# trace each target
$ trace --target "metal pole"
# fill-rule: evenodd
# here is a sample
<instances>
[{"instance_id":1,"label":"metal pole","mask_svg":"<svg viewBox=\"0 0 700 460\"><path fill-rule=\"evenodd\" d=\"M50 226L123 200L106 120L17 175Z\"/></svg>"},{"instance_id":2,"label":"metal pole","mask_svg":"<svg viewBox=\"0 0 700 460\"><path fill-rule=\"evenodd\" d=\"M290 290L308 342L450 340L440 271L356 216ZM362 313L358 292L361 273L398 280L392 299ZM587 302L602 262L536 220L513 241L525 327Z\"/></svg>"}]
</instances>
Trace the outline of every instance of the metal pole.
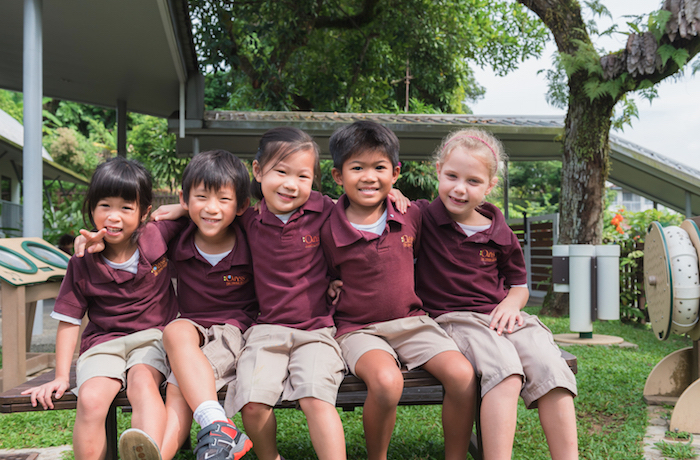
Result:
<instances>
[{"instance_id":1,"label":"metal pole","mask_svg":"<svg viewBox=\"0 0 700 460\"><path fill-rule=\"evenodd\" d=\"M508 162L506 161L504 162L503 175L504 180L503 189L503 193L504 209L503 211L505 219L508 220L509 218L509 175Z\"/></svg>"},{"instance_id":2,"label":"metal pole","mask_svg":"<svg viewBox=\"0 0 700 460\"><path fill-rule=\"evenodd\" d=\"M125 158L127 155L127 105L126 100L120 99L117 102L117 108L116 112L117 118L117 155Z\"/></svg>"},{"instance_id":3,"label":"metal pole","mask_svg":"<svg viewBox=\"0 0 700 460\"><path fill-rule=\"evenodd\" d=\"M42 173L42 108L43 78L42 53L42 0L24 0L23 65L23 111L24 133L23 162L23 237L43 237L43 231L42 192L43 188Z\"/></svg>"}]
</instances>

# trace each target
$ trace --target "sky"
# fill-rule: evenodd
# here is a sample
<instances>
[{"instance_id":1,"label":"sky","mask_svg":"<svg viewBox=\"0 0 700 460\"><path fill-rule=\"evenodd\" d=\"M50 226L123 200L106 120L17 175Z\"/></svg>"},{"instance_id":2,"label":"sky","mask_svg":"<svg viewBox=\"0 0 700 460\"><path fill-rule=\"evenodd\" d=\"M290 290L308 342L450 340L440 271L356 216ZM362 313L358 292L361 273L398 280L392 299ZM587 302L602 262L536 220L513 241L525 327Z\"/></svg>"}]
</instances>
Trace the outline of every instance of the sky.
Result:
<instances>
[{"instance_id":1,"label":"sky","mask_svg":"<svg viewBox=\"0 0 700 460\"><path fill-rule=\"evenodd\" d=\"M633 120L631 128L627 125L623 131L611 131L612 134L696 169L700 169L700 73L693 76L689 70L685 75L675 80L668 78L658 85L658 97L651 102L635 96L640 118ZM540 60L528 60L521 64L518 70L504 77L498 77L489 69L476 69L475 74L477 81L486 88L485 97L477 102L469 104L475 115L565 115L565 111L549 106L546 101L547 83L543 74L538 75L537 71L551 68L551 60L555 46L552 41ZM602 0L623 31L628 30L625 15L644 14L659 9L660 0ZM614 51L624 48L627 37L621 34L617 37L601 42L593 42L597 46L604 46L607 51Z\"/></svg>"}]
</instances>

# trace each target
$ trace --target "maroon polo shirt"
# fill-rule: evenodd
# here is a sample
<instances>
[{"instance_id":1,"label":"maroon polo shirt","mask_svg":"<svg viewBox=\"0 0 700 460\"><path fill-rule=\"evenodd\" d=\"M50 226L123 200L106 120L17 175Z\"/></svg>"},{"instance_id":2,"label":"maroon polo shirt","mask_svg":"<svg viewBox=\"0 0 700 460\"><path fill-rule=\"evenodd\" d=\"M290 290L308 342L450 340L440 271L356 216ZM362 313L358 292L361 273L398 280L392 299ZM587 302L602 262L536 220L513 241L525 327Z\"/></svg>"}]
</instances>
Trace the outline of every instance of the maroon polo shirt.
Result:
<instances>
[{"instance_id":1,"label":"maroon polo shirt","mask_svg":"<svg viewBox=\"0 0 700 460\"><path fill-rule=\"evenodd\" d=\"M243 332L252 324L258 312L258 306L254 288L252 260L245 235L235 219L232 225L236 235L236 242L231 252L213 267L200 253L195 247L195 235L198 227L191 221L171 246L169 254L177 273L177 289L179 309L181 317L191 320L207 328L217 324L231 324L237 327Z\"/></svg>"},{"instance_id":2,"label":"maroon polo shirt","mask_svg":"<svg viewBox=\"0 0 700 460\"><path fill-rule=\"evenodd\" d=\"M507 225L501 211L491 203L484 203L479 209L480 213L492 220L491 228L468 237L449 215L440 199L436 199L431 203L422 200L417 203L423 210L422 238L416 265L416 292L423 301L425 310L433 317L454 311L471 311L489 314L507 296L509 286L526 284L527 280L523 254L517 238Z\"/></svg>"},{"instance_id":3,"label":"maroon polo shirt","mask_svg":"<svg viewBox=\"0 0 700 460\"><path fill-rule=\"evenodd\" d=\"M90 319L82 335L80 353L98 344L136 332L152 328L162 329L177 316L177 302L171 280L173 273L167 257L167 242L174 237L181 225L171 222L167 225L147 224L141 228L137 243L140 255L136 274L111 268L104 261L101 254L85 254L83 258L71 257L53 311L74 318L81 318L87 313Z\"/></svg>"},{"instance_id":4,"label":"maroon polo shirt","mask_svg":"<svg viewBox=\"0 0 700 460\"><path fill-rule=\"evenodd\" d=\"M350 203L344 194L338 201L330 217L321 230L322 245L332 272L342 280L343 285L334 316L339 336L371 324L411 316L422 315L421 302L414 291L414 251L420 237L421 213L417 207L410 207L404 215L395 210L390 200L386 199L387 213L387 225L382 235L361 231L353 227L346 217L345 210Z\"/></svg>"},{"instance_id":5,"label":"maroon polo shirt","mask_svg":"<svg viewBox=\"0 0 700 460\"><path fill-rule=\"evenodd\" d=\"M252 255L255 285L260 311L256 324L268 324L281 325L303 330L310 330L333 326L333 320L326 296L329 280L327 265L320 243L320 229L333 208L333 200L312 190L309 200L292 215L286 224L268 210L263 199L260 214L250 208L239 218L244 227Z\"/></svg>"}]
</instances>

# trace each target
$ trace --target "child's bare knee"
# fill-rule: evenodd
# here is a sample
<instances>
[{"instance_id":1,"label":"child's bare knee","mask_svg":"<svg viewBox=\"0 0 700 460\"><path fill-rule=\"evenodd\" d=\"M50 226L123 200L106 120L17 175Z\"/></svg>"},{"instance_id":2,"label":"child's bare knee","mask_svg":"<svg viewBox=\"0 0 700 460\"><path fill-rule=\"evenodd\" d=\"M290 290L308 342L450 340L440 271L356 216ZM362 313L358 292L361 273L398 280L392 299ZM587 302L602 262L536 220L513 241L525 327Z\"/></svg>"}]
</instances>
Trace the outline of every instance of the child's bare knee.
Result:
<instances>
[{"instance_id":1,"label":"child's bare knee","mask_svg":"<svg viewBox=\"0 0 700 460\"><path fill-rule=\"evenodd\" d=\"M93 388L81 388L77 404L78 414L79 412L84 419L90 419L105 418L111 404L113 397L107 395L100 389L92 387Z\"/></svg>"},{"instance_id":2,"label":"child's bare knee","mask_svg":"<svg viewBox=\"0 0 700 460\"><path fill-rule=\"evenodd\" d=\"M166 326L163 332L163 344L167 352L170 349L170 353L183 343L181 341L189 339L192 334L196 334L196 340L199 340L199 333L192 323L188 321L178 320L180 321L174 321ZM192 338L195 339L194 335Z\"/></svg>"},{"instance_id":3,"label":"child's bare knee","mask_svg":"<svg viewBox=\"0 0 700 460\"><path fill-rule=\"evenodd\" d=\"M271 413L272 409L271 407L265 404L251 402L243 406L241 410L241 414L243 418L250 419L259 419L267 416Z\"/></svg>"}]
</instances>

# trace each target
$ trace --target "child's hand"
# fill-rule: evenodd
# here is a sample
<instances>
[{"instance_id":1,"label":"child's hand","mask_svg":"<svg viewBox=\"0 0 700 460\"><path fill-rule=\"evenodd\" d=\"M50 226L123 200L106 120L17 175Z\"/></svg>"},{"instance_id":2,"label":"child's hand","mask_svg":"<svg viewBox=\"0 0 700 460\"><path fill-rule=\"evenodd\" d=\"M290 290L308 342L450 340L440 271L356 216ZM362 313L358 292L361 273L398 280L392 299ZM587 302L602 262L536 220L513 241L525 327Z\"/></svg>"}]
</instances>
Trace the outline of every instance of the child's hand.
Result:
<instances>
[{"instance_id":1,"label":"child's hand","mask_svg":"<svg viewBox=\"0 0 700 460\"><path fill-rule=\"evenodd\" d=\"M151 213L150 220L153 221L172 220L176 220L182 217L187 215L187 211L179 204L171 204L169 205L163 205L158 208L153 212Z\"/></svg>"},{"instance_id":2,"label":"child's hand","mask_svg":"<svg viewBox=\"0 0 700 460\"><path fill-rule=\"evenodd\" d=\"M106 233L106 229L102 229L97 232L90 232L81 228L80 233L74 240L74 254L78 257L83 257L86 249L88 253L94 253L101 252L105 249L104 236Z\"/></svg>"},{"instance_id":3,"label":"child's hand","mask_svg":"<svg viewBox=\"0 0 700 460\"><path fill-rule=\"evenodd\" d=\"M490 325L489 324L490 329L495 330L499 336L504 332L512 333L516 324L522 326L524 322L520 309L517 304L507 302L505 298L492 312L492 319Z\"/></svg>"},{"instance_id":4,"label":"child's hand","mask_svg":"<svg viewBox=\"0 0 700 460\"><path fill-rule=\"evenodd\" d=\"M254 213L255 212L259 214L263 212L262 211L261 201L257 201L253 206Z\"/></svg>"},{"instance_id":5,"label":"child's hand","mask_svg":"<svg viewBox=\"0 0 700 460\"><path fill-rule=\"evenodd\" d=\"M398 210L401 214L405 214L407 210L411 205L411 201L398 189L392 188L388 196L389 198L394 204L395 209Z\"/></svg>"},{"instance_id":6,"label":"child's hand","mask_svg":"<svg viewBox=\"0 0 700 460\"><path fill-rule=\"evenodd\" d=\"M45 409L53 409L54 407L53 401L51 396L55 391L55 398L60 399L69 387L69 382L57 379L40 386L31 388L22 392L21 395L30 394L31 406L36 407L38 402Z\"/></svg>"},{"instance_id":7,"label":"child's hand","mask_svg":"<svg viewBox=\"0 0 700 460\"><path fill-rule=\"evenodd\" d=\"M342 291L343 282L340 280L333 280L329 285L327 292L327 295L332 299L332 305L336 305L339 300L339 296Z\"/></svg>"}]
</instances>

